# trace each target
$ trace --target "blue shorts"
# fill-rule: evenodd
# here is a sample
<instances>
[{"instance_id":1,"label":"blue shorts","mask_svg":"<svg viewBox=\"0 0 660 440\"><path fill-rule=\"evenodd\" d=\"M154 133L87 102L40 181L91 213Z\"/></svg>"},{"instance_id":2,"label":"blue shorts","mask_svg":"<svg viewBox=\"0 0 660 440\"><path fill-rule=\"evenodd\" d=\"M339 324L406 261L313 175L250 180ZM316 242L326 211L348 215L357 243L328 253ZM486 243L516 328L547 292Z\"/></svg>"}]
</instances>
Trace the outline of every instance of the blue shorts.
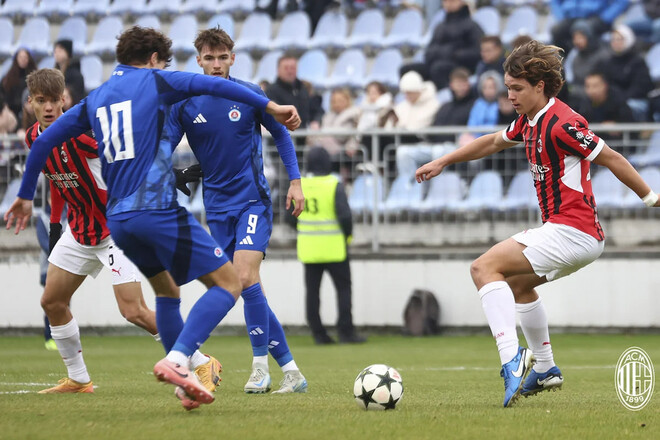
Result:
<instances>
[{"instance_id":1,"label":"blue shorts","mask_svg":"<svg viewBox=\"0 0 660 440\"><path fill-rule=\"evenodd\" d=\"M260 251L265 254L272 233L273 219L272 207L259 203L249 205L244 208L222 212L207 212L207 221L211 234L227 255L232 261L235 250L251 250Z\"/></svg>"},{"instance_id":2,"label":"blue shorts","mask_svg":"<svg viewBox=\"0 0 660 440\"><path fill-rule=\"evenodd\" d=\"M170 273L177 285L182 285L211 272L226 264L229 260L223 250L194 218L191 214L182 207L174 209L162 210L138 211L132 216L119 219L108 218L107 224L116 243L145 276L150 278L165 270Z\"/></svg>"}]
</instances>

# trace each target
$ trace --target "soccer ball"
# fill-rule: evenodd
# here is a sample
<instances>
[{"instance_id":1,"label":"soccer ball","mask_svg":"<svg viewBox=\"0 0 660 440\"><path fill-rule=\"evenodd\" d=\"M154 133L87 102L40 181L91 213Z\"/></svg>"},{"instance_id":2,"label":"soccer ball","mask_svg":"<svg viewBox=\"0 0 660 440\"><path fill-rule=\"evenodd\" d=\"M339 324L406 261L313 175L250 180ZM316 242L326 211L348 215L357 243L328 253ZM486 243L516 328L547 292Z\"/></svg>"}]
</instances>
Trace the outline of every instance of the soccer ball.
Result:
<instances>
[{"instance_id":1,"label":"soccer ball","mask_svg":"<svg viewBox=\"0 0 660 440\"><path fill-rule=\"evenodd\" d=\"M355 399L359 407L366 410L385 410L394 409L403 396L404 388L400 374L393 368L383 364L375 364L365 368L356 378L354 384L354 393Z\"/></svg>"}]
</instances>

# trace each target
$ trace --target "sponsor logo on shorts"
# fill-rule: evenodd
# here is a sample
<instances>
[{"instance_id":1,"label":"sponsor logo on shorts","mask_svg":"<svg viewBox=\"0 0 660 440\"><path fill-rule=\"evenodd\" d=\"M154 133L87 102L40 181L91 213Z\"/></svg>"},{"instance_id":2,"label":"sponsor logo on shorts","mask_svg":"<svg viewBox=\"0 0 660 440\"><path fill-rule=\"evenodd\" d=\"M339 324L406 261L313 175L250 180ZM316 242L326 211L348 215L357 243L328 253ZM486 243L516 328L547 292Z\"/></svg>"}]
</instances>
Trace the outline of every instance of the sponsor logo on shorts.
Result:
<instances>
[{"instance_id":1,"label":"sponsor logo on shorts","mask_svg":"<svg viewBox=\"0 0 660 440\"><path fill-rule=\"evenodd\" d=\"M623 406L632 411L638 411L644 408L649 402L652 396L654 390L655 380L654 366L648 354L642 349L638 347L630 347L622 353L617 363L615 371L615 384L617 395Z\"/></svg>"},{"instance_id":2,"label":"sponsor logo on shorts","mask_svg":"<svg viewBox=\"0 0 660 440\"><path fill-rule=\"evenodd\" d=\"M223 253L222 249L218 247L216 247L214 251L214 255L219 258L222 257Z\"/></svg>"}]
</instances>

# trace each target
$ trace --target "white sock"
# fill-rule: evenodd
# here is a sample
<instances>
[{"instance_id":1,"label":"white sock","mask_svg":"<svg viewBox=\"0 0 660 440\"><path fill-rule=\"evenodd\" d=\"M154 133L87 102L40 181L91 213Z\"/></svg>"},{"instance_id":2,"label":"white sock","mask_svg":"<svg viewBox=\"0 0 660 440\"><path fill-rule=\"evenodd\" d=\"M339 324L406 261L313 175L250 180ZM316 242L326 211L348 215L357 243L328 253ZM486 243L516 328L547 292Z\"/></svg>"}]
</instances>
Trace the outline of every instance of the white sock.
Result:
<instances>
[{"instance_id":1,"label":"white sock","mask_svg":"<svg viewBox=\"0 0 660 440\"><path fill-rule=\"evenodd\" d=\"M198 350L196 350L190 358L190 362L193 370L200 366L205 364L209 362L210 358L207 356L203 354Z\"/></svg>"},{"instance_id":2,"label":"white sock","mask_svg":"<svg viewBox=\"0 0 660 440\"><path fill-rule=\"evenodd\" d=\"M68 377L79 383L87 383L91 380L82 356L82 348L80 339L79 328L74 317L69 323L58 326L50 326L51 334L53 339L64 362L68 372Z\"/></svg>"},{"instance_id":3,"label":"white sock","mask_svg":"<svg viewBox=\"0 0 660 440\"><path fill-rule=\"evenodd\" d=\"M526 304L516 304L516 309L519 314L522 331L536 359L534 370L539 373L543 373L547 371L555 365L550 340L546 311L540 297L536 301Z\"/></svg>"},{"instance_id":4,"label":"white sock","mask_svg":"<svg viewBox=\"0 0 660 440\"><path fill-rule=\"evenodd\" d=\"M517 354L519 345L518 338L516 331L515 310L515 303L513 293L508 284L504 281L497 281L485 284L479 291L483 309L493 335L496 341L502 365L512 360Z\"/></svg>"},{"instance_id":5,"label":"white sock","mask_svg":"<svg viewBox=\"0 0 660 440\"><path fill-rule=\"evenodd\" d=\"M254 367L258 364L266 367L266 371L268 371L268 355L263 355L265 356L254 356L252 365Z\"/></svg>"},{"instance_id":6,"label":"white sock","mask_svg":"<svg viewBox=\"0 0 660 440\"><path fill-rule=\"evenodd\" d=\"M152 336L156 342L161 342L161 339L159 333L157 333L153 335Z\"/></svg>"},{"instance_id":7,"label":"white sock","mask_svg":"<svg viewBox=\"0 0 660 440\"><path fill-rule=\"evenodd\" d=\"M189 359L183 352L172 350L167 354L166 359L174 363L185 366L189 368L190 368L190 364Z\"/></svg>"},{"instance_id":8,"label":"white sock","mask_svg":"<svg viewBox=\"0 0 660 440\"><path fill-rule=\"evenodd\" d=\"M281 368L283 372L298 370L299 370L295 361L293 360L291 360L291 361L282 366Z\"/></svg>"}]
</instances>

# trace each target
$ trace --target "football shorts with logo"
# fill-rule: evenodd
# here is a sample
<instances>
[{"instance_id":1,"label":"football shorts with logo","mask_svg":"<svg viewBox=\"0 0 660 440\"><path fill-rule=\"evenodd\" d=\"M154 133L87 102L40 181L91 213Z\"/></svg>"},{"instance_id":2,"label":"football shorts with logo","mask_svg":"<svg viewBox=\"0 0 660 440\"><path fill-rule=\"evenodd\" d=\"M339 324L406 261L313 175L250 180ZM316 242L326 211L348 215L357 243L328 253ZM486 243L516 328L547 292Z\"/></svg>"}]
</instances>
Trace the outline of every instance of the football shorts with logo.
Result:
<instances>
[{"instance_id":1,"label":"football shorts with logo","mask_svg":"<svg viewBox=\"0 0 660 440\"><path fill-rule=\"evenodd\" d=\"M171 274L177 285L181 285L214 271L229 261L224 251L188 211L181 207L175 209L139 211L108 217L108 225L115 241L124 251L127 256L133 261L146 277L152 277L165 270Z\"/></svg>"},{"instance_id":2,"label":"football shorts with logo","mask_svg":"<svg viewBox=\"0 0 660 440\"><path fill-rule=\"evenodd\" d=\"M236 250L253 250L265 253L272 233L273 218L272 207L259 203L254 203L240 209L223 212L207 212L207 221L211 234L225 252L231 261Z\"/></svg>"},{"instance_id":3,"label":"football shorts with logo","mask_svg":"<svg viewBox=\"0 0 660 440\"><path fill-rule=\"evenodd\" d=\"M80 244L75 239L68 225L48 258L50 263L73 274L85 276L90 275L95 278L105 265L112 273L112 284L117 285L132 282L139 282L141 278L140 273L133 263L129 260L121 249L116 245L111 236L106 237L97 245L93 246Z\"/></svg>"}]
</instances>

